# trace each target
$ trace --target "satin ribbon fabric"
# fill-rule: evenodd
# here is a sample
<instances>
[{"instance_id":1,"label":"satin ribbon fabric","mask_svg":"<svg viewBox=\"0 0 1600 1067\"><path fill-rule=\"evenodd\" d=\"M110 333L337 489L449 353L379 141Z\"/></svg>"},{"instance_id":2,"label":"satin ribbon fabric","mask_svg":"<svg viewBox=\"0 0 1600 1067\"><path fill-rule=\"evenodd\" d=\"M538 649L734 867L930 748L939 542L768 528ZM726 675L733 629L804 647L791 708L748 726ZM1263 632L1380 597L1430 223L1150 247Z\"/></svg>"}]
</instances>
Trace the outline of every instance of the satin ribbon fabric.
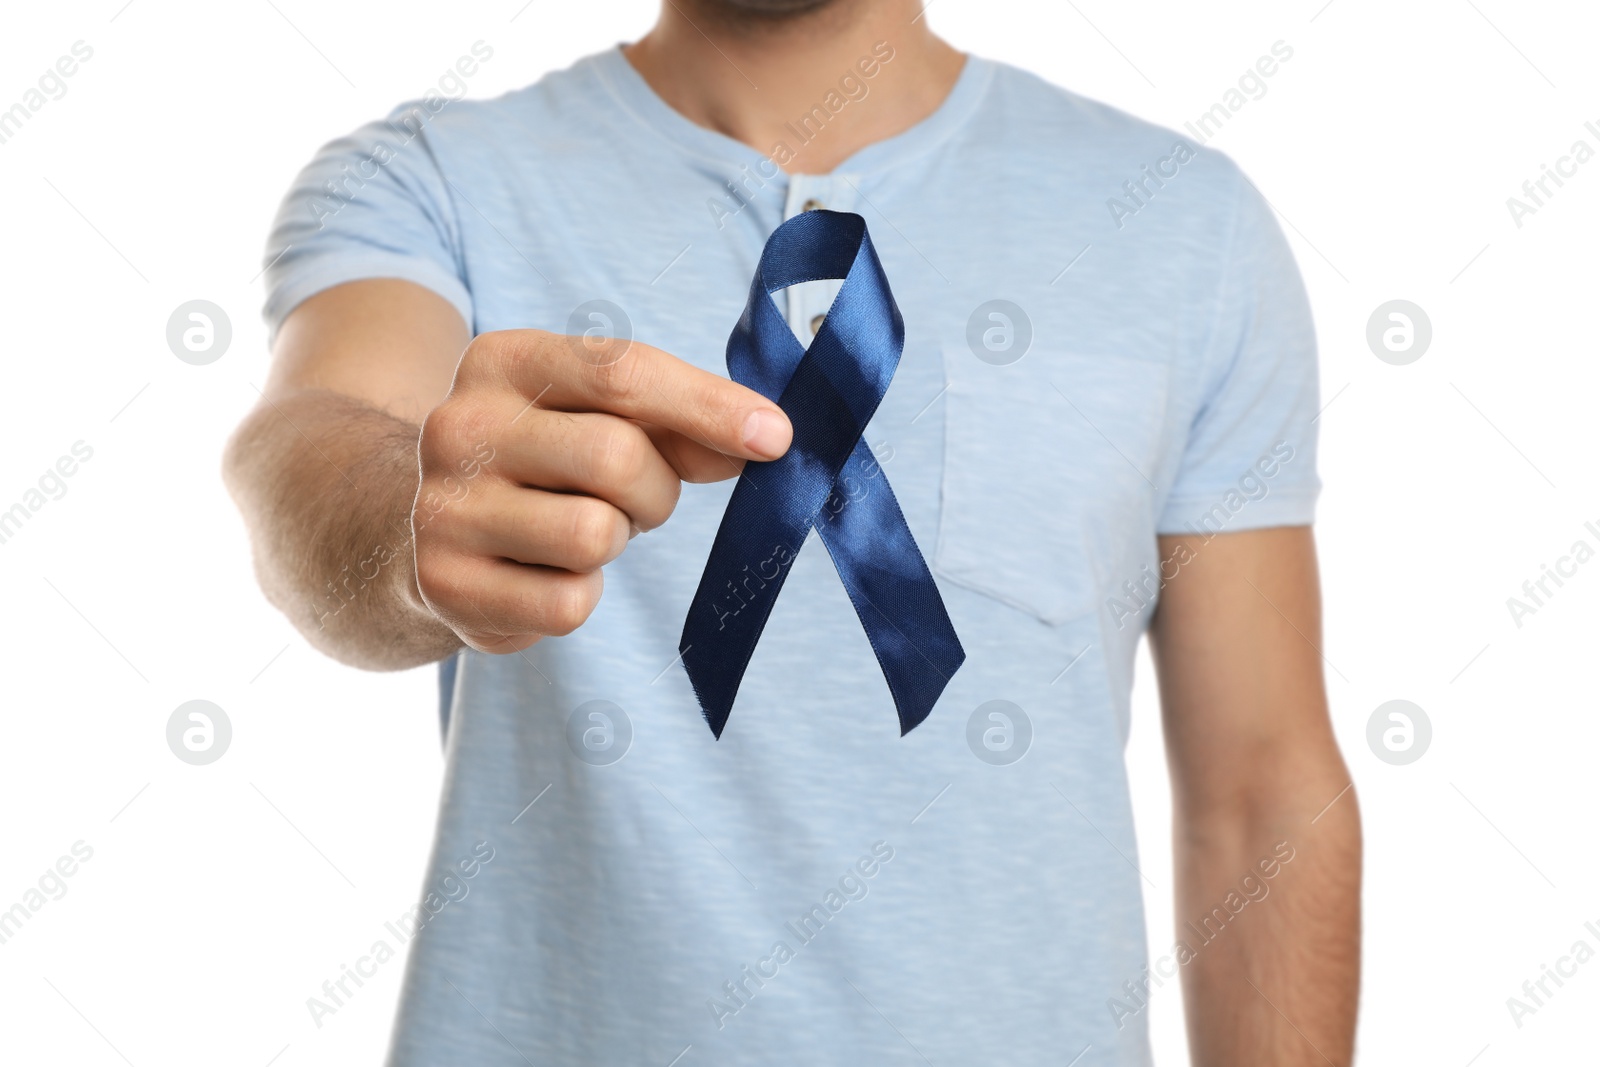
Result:
<instances>
[{"instance_id":1,"label":"satin ribbon fabric","mask_svg":"<svg viewBox=\"0 0 1600 1067\"><path fill-rule=\"evenodd\" d=\"M685 623L679 646L685 669L712 733L720 739L744 674L792 563L811 529L816 529L839 574L889 686L904 735L925 719L965 656L936 586L886 478L861 436L893 378L904 344L904 325L861 215L814 209L789 219L771 235L763 251L745 309L728 340L727 363L733 379L775 400L791 420L794 441L786 454L774 462L748 462L730 499ZM770 294L802 282L843 278L841 288L809 348L802 348Z\"/></svg>"}]
</instances>

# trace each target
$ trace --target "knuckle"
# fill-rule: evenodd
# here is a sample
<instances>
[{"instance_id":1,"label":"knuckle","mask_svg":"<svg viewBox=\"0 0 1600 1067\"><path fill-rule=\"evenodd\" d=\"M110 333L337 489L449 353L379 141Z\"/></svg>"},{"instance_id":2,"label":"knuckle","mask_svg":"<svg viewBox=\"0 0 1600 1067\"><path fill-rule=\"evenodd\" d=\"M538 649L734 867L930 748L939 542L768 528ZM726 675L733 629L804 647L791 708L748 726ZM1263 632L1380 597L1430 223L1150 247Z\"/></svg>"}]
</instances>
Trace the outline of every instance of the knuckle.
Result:
<instances>
[{"instance_id":1,"label":"knuckle","mask_svg":"<svg viewBox=\"0 0 1600 1067\"><path fill-rule=\"evenodd\" d=\"M587 621L598 602L599 592L597 584L577 579L558 580L542 604L544 621L541 631L550 636L565 636L575 631Z\"/></svg>"},{"instance_id":2,"label":"knuckle","mask_svg":"<svg viewBox=\"0 0 1600 1067\"><path fill-rule=\"evenodd\" d=\"M608 420L596 428L589 442L588 473L597 485L609 488L620 488L637 480L643 472L645 459L644 449L650 446L642 430L632 424L618 420Z\"/></svg>"},{"instance_id":3,"label":"knuckle","mask_svg":"<svg viewBox=\"0 0 1600 1067\"><path fill-rule=\"evenodd\" d=\"M640 518L640 528L643 533L655 529L666 523L674 513L681 496L683 482L675 477L668 479L666 487L667 494L658 511Z\"/></svg>"},{"instance_id":4,"label":"knuckle","mask_svg":"<svg viewBox=\"0 0 1600 1067\"><path fill-rule=\"evenodd\" d=\"M426 473L443 468L454 469L455 463L461 456L490 441L495 417L491 407L469 397L448 399L428 413L424 420L419 446L419 455Z\"/></svg>"},{"instance_id":5,"label":"knuckle","mask_svg":"<svg viewBox=\"0 0 1600 1067\"><path fill-rule=\"evenodd\" d=\"M730 382L719 379L698 379L693 384L691 399L697 410L703 412L708 419L715 420L739 408L742 395L737 389L729 389Z\"/></svg>"},{"instance_id":6,"label":"knuckle","mask_svg":"<svg viewBox=\"0 0 1600 1067\"><path fill-rule=\"evenodd\" d=\"M636 400L648 394L652 386L651 361L645 357L639 345L633 343L619 360L590 367L588 373L591 388L597 398L603 402L624 402Z\"/></svg>"},{"instance_id":7,"label":"knuckle","mask_svg":"<svg viewBox=\"0 0 1600 1067\"><path fill-rule=\"evenodd\" d=\"M608 504L592 498L575 498L572 510L571 526L568 536L568 546L575 571L588 571L596 569L612 558L619 533L619 525L624 521L620 513Z\"/></svg>"}]
</instances>

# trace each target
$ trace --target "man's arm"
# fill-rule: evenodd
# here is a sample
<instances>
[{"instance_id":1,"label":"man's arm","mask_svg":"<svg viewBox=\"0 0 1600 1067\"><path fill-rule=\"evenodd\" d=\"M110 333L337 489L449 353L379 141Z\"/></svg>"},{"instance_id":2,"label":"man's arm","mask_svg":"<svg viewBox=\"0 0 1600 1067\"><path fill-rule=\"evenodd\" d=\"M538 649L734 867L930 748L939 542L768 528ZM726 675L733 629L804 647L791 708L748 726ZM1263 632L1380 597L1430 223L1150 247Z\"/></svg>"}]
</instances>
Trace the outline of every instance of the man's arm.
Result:
<instances>
[{"instance_id":1,"label":"man's arm","mask_svg":"<svg viewBox=\"0 0 1600 1067\"><path fill-rule=\"evenodd\" d=\"M1195 953L1182 968L1191 1057L1196 1067L1346 1065L1352 1060L1359 971L1361 839L1356 797L1331 729L1323 683L1319 585L1312 533L1304 526L1221 534L1212 538L1161 537L1165 573L1177 572L1164 588L1151 631L1173 791L1177 937Z\"/></svg>"},{"instance_id":2,"label":"man's arm","mask_svg":"<svg viewBox=\"0 0 1600 1067\"><path fill-rule=\"evenodd\" d=\"M224 478L251 531L257 577L266 596L315 647L345 663L371 669L401 669L443 658L462 643L426 606L417 589L410 519L419 484L417 445L424 416L448 394L456 365L469 341L467 326L451 303L429 290L400 280L370 280L333 287L306 300L284 322L274 343L272 367L261 400L236 431L225 453Z\"/></svg>"},{"instance_id":3,"label":"man's arm","mask_svg":"<svg viewBox=\"0 0 1600 1067\"><path fill-rule=\"evenodd\" d=\"M306 300L285 319L275 342L273 370L262 398L228 444L223 475L251 530L257 573L265 593L313 645L345 663L373 669L399 669L438 660L463 645L495 654L519 651L546 636L569 633L588 618L602 593L601 567L622 553L631 535L663 524L675 507L682 483L733 477L746 459L774 459L788 449L791 428L781 410L768 398L640 342L570 338L536 330L509 330L472 337L452 304L421 286L398 280L365 280L337 286Z\"/></svg>"}]
</instances>

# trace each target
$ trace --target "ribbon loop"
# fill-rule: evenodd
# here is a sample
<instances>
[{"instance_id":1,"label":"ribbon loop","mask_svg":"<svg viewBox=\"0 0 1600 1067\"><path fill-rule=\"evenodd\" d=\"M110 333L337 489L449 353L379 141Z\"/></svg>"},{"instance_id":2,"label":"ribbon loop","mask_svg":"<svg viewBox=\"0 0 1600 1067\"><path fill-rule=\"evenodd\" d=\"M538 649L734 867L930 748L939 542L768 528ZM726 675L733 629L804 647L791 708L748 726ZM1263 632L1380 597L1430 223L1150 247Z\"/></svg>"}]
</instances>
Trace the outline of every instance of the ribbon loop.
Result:
<instances>
[{"instance_id":1,"label":"ribbon loop","mask_svg":"<svg viewBox=\"0 0 1600 1067\"><path fill-rule=\"evenodd\" d=\"M890 384L904 346L904 325L861 215L816 210L789 219L771 235L762 253L746 307L728 340L727 361L733 379L775 400L791 420L794 437L787 454L769 463L747 462L724 515L679 640L682 660L707 722L720 739L742 678L795 556L813 527L829 552L890 687L904 735L925 719L965 655L931 576L884 474L861 437ZM770 295L800 282L843 278L843 283L809 348L802 348ZM860 471L859 482L842 477L847 468Z\"/></svg>"}]
</instances>

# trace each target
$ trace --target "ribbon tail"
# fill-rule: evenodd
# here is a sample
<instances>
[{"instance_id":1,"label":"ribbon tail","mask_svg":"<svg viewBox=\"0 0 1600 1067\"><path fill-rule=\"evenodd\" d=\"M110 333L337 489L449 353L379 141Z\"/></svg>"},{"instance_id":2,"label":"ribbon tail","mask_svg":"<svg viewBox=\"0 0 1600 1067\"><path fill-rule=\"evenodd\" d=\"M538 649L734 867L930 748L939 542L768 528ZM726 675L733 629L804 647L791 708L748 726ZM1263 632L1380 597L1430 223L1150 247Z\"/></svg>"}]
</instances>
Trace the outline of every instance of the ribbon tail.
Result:
<instances>
[{"instance_id":1,"label":"ribbon tail","mask_svg":"<svg viewBox=\"0 0 1600 1067\"><path fill-rule=\"evenodd\" d=\"M792 563L809 533L810 522L763 501L792 477L785 469L787 457L768 464L749 464L738 481L725 512L684 625L679 645L682 662L712 735L720 739L744 675Z\"/></svg>"},{"instance_id":2,"label":"ribbon tail","mask_svg":"<svg viewBox=\"0 0 1600 1067\"><path fill-rule=\"evenodd\" d=\"M819 535L833 560L890 689L904 736L923 722L966 657L932 575L918 547L889 484L867 445L858 441L849 466L858 470L879 469L876 477L856 482L867 487L859 496L851 497L837 483L815 525Z\"/></svg>"}]
</instances>

